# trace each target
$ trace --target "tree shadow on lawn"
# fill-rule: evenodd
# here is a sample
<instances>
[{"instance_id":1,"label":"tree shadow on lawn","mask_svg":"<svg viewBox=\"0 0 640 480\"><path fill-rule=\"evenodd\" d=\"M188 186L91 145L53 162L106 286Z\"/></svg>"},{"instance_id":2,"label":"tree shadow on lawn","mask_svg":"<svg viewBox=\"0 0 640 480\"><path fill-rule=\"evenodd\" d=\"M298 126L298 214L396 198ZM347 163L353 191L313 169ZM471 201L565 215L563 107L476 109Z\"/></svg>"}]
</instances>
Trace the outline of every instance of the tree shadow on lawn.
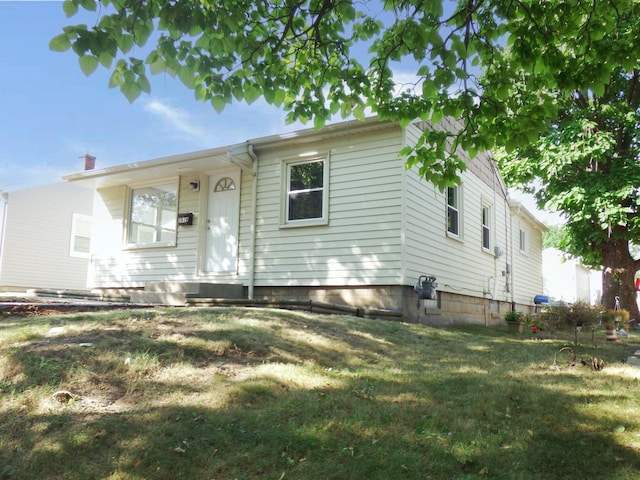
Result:
<instances>
[{"instance_id":1,"label":"tree shadow on lawn","mask_svg":"<svg viewBox=\"0 0 640 480\"><path fill-rule=\"evenodd\" d=\"M201 319L193 324L186 314L142 324L106 329L89 325L51 338L29 340L10 351L15 370L21 369L22 379L4 387L0 421L0 467L15 471L15 478L110 479L303 478L315 479L462 478L547 479L562 478L639 478L640 459L636 450L621 443L614 432L621 418L609 416L604 419L582 406L608 400L580 391L581 379L563 372L550 372L539 360L550 358L559 345L517 341L493 330L439 330L410 325L381 323L345 317L321 317L280 313L251 324L220 321L220 328L212 330ZM52 389L69 386L87 389L76 402L62 405L35 397L37 389ZM96 406L83 400L101 389L121 396L118 409L111 402ZM512 348L538 364L518 362L505 366L495 358L509 355ZM626 431L640 431L637 419L625 419ZM541 380L527 383L521 379L529 374ZM160 375L173 367L177 372L170 377ZM231 367L244 375L225 375Z\"/></svg>"},{"instance_id":2,"label":"tree shadow on lawn","mask_svg":"<svg viewBox=\"0 0 640 480\"><path fill-rule=\"evenodd\" d=\"M518 418L528 413L514 408L510 417L488 409L482 414L459 403L461 399L449 398L446 405L460 413L454 421L442 419L442 407L435 406L451 388L449 384L443 389L435 382L429 385L429 394L410 402L387 401L383 395L353 400L356 383L349 383L339 390L283 392L278 379L263 379L261 384L240 385L227 406L220 409L174 405L112 413L75 412L71 407L25 417L19 408L5 412L3 422L10 416L17 431L7 432L4 427L1 463L16 469L18 478L84 479L88 478L157 479L234 478L313 478L341 479L348 478L467 478L489 473L491 478L515 479L588 478L592 479L637 478L640 461L636 452L618 444L612 438L584 427L592 421L571 408L576 399L550 394L543 396L565 413L550 416L547 424L530 425L531 434ZM464 389L470 392L484 380L479 377L472 380L464 379ZM501 448L495 448L495 437L500 438ZM377 388L383 393L386 385L378 384Z\"/></svg>"}]
</instances>

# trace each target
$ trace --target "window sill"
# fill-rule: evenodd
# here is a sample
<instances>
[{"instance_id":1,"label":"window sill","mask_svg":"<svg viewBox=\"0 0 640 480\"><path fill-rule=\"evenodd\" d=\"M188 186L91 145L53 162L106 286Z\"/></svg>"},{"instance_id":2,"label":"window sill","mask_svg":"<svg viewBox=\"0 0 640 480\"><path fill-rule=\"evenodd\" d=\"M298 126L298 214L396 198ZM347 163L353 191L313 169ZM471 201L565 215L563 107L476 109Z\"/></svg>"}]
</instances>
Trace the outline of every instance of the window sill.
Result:
<instances>
[{"instance_id":1,"label":"window sill","mask_svg":"<svg viewBox=\"0 0 640 480\"><path fill-rule=\"evenodd\" d=\"M173 248L177 246L177 243L173 242L165 242L167 243L143 244L129 244L125 245L123 249L127 251L134 250L146 250L164 248Z\"/></svg>"},{"instance_id":2,"label":"window sill","mask_svg":"<svg viewBox=\"0 0 640 480\"><path fill-rule=\"evenodd\" d=\"M323 226L327 226L329 223L328 219L314 219L312 220L304 220L294 221L287 223L281 224L279 228L282 229L299 228L308 227Z\"/></svg>"},{"instance_id":3,"label":"window sill","mask_svg":"<svg viewBox=\"0 0 640 480\"><path fill-rule=\"evenodd\" d=\"M452 240L457 241L461 243L464 243L462 238L458 235L453 234L447 231L446 233L446 237Z\"/></svg>"}]
</instances>

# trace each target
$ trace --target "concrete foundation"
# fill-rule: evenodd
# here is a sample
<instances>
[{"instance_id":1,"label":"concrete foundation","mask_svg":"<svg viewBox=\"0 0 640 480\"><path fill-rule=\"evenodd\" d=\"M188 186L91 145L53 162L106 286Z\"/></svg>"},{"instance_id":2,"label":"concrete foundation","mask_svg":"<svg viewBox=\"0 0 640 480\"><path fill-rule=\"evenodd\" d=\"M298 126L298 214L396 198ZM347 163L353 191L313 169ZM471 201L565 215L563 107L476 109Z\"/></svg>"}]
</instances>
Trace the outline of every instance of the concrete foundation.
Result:
<instances>
[{"instance_id":1,"label":"concrete foundation","mask_svg":"<svg viewBox=\"0 0 640 480\"><path fill-rule=\"evenodd\" d=\"M281 300L308 300L366 308L384 309L400 313L403 321L428 325L478 324L483 325L495 325L501 323L505 313L511 309L511 302L492 301L487 298L469 296L439 291L436 300L418 300L412 286L368 286L366 287L255 287L254 296L257 299L274 301ZM527 307L522 306L521 310L528 312Z\"/></svg>"},{"instance_id":2,"label":"concrete foundation","mask_svg":"<svg viewBox=\"0 0 640 480\"><path fill-rule=\"evenodd\" d=\"M284 303L289 302L289 307L307 302L337 306L355 307L355 311L377 311L375 316L382 318L399 319L405 322L439 326L470 324L490 326L502 324L505 313L514 307L526 314L534 314L535 305L519 305L512 306L511 302L493 300L487 298L464 295L450 292L438 291L436 300L419 300L412 286L387 285L343 287L265 286L255 286L253 299L247 299L247 288L239 284L221 284L182 282L151 282L146 284L144 290L128 290L131 303L175 305L192 305L223 304L225 299L234 304L243 305L243 298L250 305L253 301L259 304L278 306L279 302Z\"/></svg>"}]
</instances>

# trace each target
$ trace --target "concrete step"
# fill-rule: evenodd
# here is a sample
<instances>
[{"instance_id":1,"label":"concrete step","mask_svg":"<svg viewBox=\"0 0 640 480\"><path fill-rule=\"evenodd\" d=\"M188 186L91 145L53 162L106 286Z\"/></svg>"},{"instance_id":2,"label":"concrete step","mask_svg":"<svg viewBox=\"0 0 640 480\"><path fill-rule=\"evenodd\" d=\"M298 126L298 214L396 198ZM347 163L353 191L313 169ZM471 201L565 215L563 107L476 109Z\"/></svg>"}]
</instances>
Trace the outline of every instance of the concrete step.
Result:
<instances>
[{"instance_id":1,"label":"concrete step","mask_svg":"<svg viewBox=\"0 0 640 480\"><path fill-rule=\"evenodd\" d=\"M192 295L196 295L203 298L207 297L216 298L243 298L244 294L244 289L242 284L233 284L193 282L146 282L144 291L148 292L163 293L182 293Z\"/></svg>"},{"instance_id":2,"label":"concrete step","mask_svg":"<svg viewBox=\"0 0 640 480\"><path fill-rule=\"evenodd\" d=\"M188 299L197 298L207 298L240 299L245 298L244 287L240 284L219 284L195 282L147 282L143 291L132 291L130 295L130 301L133 303L141 303L175 305L183 305L187 303Z\"/></svg>"},{"instance_id":3,"label":"concrete step","mask_svg":"<svg viewBox=\"0 0 640 480\"><path fill-rule=\"evenodd\" d=\"M186 294L178 292L174 293L166 292L156 292L136 291L132 291L130 295L130 302L136 304L151 304L168 305L181 306L186 304Z\"/></svg>"}]
</instances>

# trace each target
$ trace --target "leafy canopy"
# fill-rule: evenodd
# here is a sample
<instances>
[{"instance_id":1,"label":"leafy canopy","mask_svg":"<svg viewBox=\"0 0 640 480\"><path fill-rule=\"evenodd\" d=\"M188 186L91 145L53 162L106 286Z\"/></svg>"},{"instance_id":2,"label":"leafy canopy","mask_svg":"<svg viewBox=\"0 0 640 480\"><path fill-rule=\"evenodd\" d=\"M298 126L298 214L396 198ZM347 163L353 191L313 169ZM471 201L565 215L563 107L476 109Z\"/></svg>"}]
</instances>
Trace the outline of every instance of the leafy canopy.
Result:
<instances>
[{"instance_id":1,"label":"leafy canopy","mask_svg":"<svg viewBox=\"0 0 640 480\"><path fill-rule=\"evenodd\" d=\"M550 225L552 226L547 226L548 230L542 234L542 249L551 248L559 249L561 243L563 238L565 227L562 225Z\"/></svg>"},{"instance_id":2,"label":"leafy canopy","mask_svg":"<svg viewBox=\"0 0 640 480\"><path fill-rule=\"evenodd\" d=\"M62 52L71 48L79 57L81 70L89 76L100 65L112 71L108 86L119 88L130 101L151 90L148 74L166 73L177 76L201 101L210 102L217 112L234 100L251 103L259 97L286 110L290 121L313 121L318 128L334 115L361 119L369 110L384 120L398 121L404 125L418 118L436 124L446 115L462 120L458 132L426 129L416 147L404 149L409 165L419 165L422 174L442 189L455 183L465 166L457 148L473 153L503 145L509 152L527 145L559 115L558 100L576 90L603 93L615 68L631 71L638 66L638 26L625 20L640 14L636 0L597 2L590 0L460 0L388 0L362 3L345 0L101 0L65 0L61 6L69 17L81 8L96 12L96 24L68 26L50 42L51 49ZM412 68L413 80L400 86L394 78L395 70ZM145 58L129 56L134 47L143 47L150 39L153 44Z\"/></svg>"},{"instance_id":3,"label":"leafy canopy","mask_svg":"<svg viewBox=\"0 0 640 480\"><path fill-rule=\"evenodd\" d=\"M612 76L603 93L597 94L592 91L578 91L558 102L559 112L556 121L541 133L540 139L527 147L517 149L510 153L498 152L497 157L504 176L513 183L528 184L528 189L535 195L539 206L565 213L567 220L566 228L559 244L560 248L582 258L589 266L603 265L605 251L618 242L625 256L630 256L629 243L639 243L640 235L640 129L640 71L625 72L619 68Z\"/></svg>"}]
</instances>

